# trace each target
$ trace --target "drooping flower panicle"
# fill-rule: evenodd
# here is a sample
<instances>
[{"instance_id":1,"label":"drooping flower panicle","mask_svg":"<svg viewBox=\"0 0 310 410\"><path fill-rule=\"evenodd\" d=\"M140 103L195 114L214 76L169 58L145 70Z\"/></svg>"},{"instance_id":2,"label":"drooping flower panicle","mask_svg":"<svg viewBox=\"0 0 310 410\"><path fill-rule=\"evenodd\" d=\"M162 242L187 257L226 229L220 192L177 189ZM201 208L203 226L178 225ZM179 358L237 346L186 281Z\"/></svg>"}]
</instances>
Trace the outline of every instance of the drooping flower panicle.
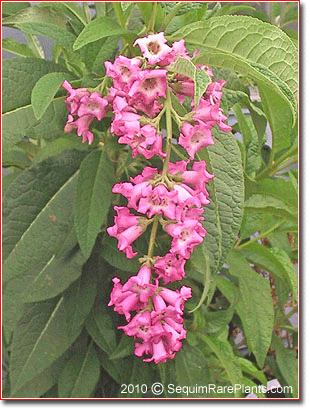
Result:
<instances>
[{"instance_id":1,"label":"drooping flower panicle","mask_svg":"<svg viewBox=\"0 0 310 410\"><path fill-rule=\"evenodd\" d=\"M139 357L147 355L144 361L165 362L179 351L186 336L183 324L184 303L191 297L191 288L183 286L178 290L171 290L165 285L182 280L185 275L185 264L192 254L194 247L202 243L207 232L203 225L204 206L210 203L206 185L214 176L208 172L204 161L195 161L196 153L203 147L214 144L211 130L216 124L223 132L231 129L225 122L227 118L220 107L224 81L211 81L195 109L194 98L195 85L193 80L183 75L169 71L169 66L179 58L190 59L183 39L168 45L163 33L156 33L136 40L133 45L140 48L143 57L130 58L120 55L113 62L105 61L106 75L113 83L106 96L101 96L97 90L91 91L85 88L75 89L66 81L62 85L69 92L66 101L69 113L65 131L69 132L76 128L83 141L93 142L93 134L89 129L94 119L101 120L111 110L113 114L110 131L118 138L118 143L130 147L133 158L141 156L148 160L156 156L163 162L163 169L150 166L145 167L142 173L130 178L130 182L120 182L114 185L112 191L127 198L127 206L115 206L114 225L107 228L107 233L118 240L118 249L126 254L127 259L135 257L139 252L134 249L136 240L152 225L152 229L148 255L141 259L141 269L123 285L118 277L114 278L109 306L114 306L114 310L125 317L128 324L120 327L127 335L136 338L135 353ZM172 115L180 130L178 143L188 153L188 159L172 163L170 159L172 140ZM164 255L153 255L155 239L158 223L170 241L170 250ZM182 118L170 107L172 92L182 105L186 99L191 99L191 111ZM213 79L212 70L204 65L199 67L205 70ZM166 114L166 130L162 131L162 118Z\"/></svg>"}]
</instances>

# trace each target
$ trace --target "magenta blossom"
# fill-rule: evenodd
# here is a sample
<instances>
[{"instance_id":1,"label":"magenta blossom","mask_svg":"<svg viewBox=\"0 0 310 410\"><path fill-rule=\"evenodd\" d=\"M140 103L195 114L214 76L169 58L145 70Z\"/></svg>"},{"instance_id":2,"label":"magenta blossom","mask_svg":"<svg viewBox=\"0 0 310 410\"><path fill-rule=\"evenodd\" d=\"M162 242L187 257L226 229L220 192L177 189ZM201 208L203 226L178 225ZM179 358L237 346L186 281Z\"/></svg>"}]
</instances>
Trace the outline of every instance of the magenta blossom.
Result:
<instances>
[{"instance_id":1,"label":"magenta blossom","mask_svg":"<svg viewBox=\"0 0 310 410\"><path fill-rule=\"evenodd\" d=\"M182 133L180 135L179 140L179 144L184 147L189 155L190 159L194 159L196 152L200 150L203 147L214 144L210 128L202 121L198 121L194 126L186 122L184 122L181 128Z\"/></svg>"},{"instance_id":2,"label":"magenta blossom","mask_svg":"<svg viewBox=\"0 0 310 410\"><path fill-rule=\"evenodd\" d=\"M106 68L107 76L113 79L113 83L115 88L124 92L128 92L133 82L140 71L140 67L143 62L138 58L128 58L124 56L120 55L115 60L113 64L109 61L104 62Z\"/></svg>"},{"instance_id":3,"label":"magenta blossom","mask_svg":"<svg viewBox=\"0 0 310 410\"><path fill-rule=\"evenodd\" d=\"M118 142L122 144L128 144L132 149L132 155L134 159L138 154L142 155L147 159L149 159L156 155L163 157L166 155L162 151L162 137L157 134L157 129L149 124L147 124L141 127L141 126L139 121L133 121L129 122L125 122L126 134L119 138Z\"/></svg>"},{"instance_id":4,"label":"magenta blossom","mask_svg":"<svg viewBox=\"0 0 310 410\"><path fill-rule=\"evenodd\" d=\"M189 259L194 247L198 245L203 242L203 238L205 237L206 231L200 222L196 220L186 220L183 222L173 223L166 225L165 229L168 234L172 236L171 253L177 254L186 259Z\"/></svg>"},{"instance_id":5,"label":"magenta blossom","mask_svg":"<svg viewBox=\"0 0 310 410\"><path fill-rule=\"evenodd\" d=\"M154 272L158 275L158 279L162 279L164 284L180 280L185 276L185 272L184 268L186 260L183 258L174 254L169 253L162 257L158 257L154 264Z\"/></svg>"},{"instance_id":6,"label":"magenta blossom","mask_svg":"<svg viewBox=\"0 0 310 410\"><path fill-rule=\"evenodd\" d=\"M117 216L114 217L115 225L106 229L109 235L118 239L118 249L126 253L127 258L131 259L139 253L137 252L133 252L131 244L143 233L146 227L143 224L143 220L146 219L131 214L127 207L119 207L115 206L114 208L117 212Z\"/></svg>"},{"instance_id":7,"label":"magenta blossom","mask_svg":"<svg viewBox=\"0 0 310 410\"><path fill-rule=\"evenodd\" d=\"M166 45L167 41L164 36L163 32L155 34L151 34L144 38L140 38L135 41L133 45L136 46L137 44L140 48L144 58L146 58L151 65L155 64L165 59L172 50L167 44Z\"/></svg>"}]
</instances>

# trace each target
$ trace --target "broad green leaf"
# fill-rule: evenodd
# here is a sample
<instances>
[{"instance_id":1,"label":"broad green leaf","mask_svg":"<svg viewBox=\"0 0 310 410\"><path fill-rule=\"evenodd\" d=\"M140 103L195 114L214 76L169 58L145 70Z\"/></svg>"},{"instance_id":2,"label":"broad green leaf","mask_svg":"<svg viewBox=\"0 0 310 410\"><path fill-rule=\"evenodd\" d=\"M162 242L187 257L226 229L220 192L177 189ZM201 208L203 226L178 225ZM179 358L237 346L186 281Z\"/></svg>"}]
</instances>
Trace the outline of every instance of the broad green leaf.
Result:
<instances>
[{"instance_id":1,"label":"broad green leaf","mask_svg":"<svg viewBox=\"0 0 310 410\"><path fill-rule=\"evenodd\" d=\"M49 366L68 349L80 333L82 329L84 321L92 306L96 293L96 286L93 275L91 278L87 277L81 278L74 283L59 299L53 299L39 303L28 305L22 318L18 324L15 331L12 344L10 377L12 389L12 395L16 392L31 379L40 373Z\"/></svg>"},{"instance_id":2,"label":"broad green leaf","mask_svg":"<svg viewBox=\"0 0 310 410\"><path fill-rule=\"evenodd\" d=\"M245 208L247 211L256 212L271 213L277 216L281 216L284 218L297 219L297 210L294 204L289 205L284 202L280 199L276 198L271 195L253 194L245 202Z\"/></svg>"},{"instance_id":3,"label":"broad green leaf","mask_svg":"<svg viewBox=\"0 0 310 410\"><path fill-rule=\"evenodd\" d=\"M116 346L116 342L115 327L112 322L111 317L107 314L102 306L95 306L86 321L85 325L88 332L97 345L110 356L115 350Z\"/></svg>"},{"instance_id":4,"label":"broad green leaf","mask_svg":"<svg viewBox=\"0 0 310 410\"><path fill-rule=\"evenodd\" d=\"M134 352L134 345L135 343L133 338L128 336L124 334L121 339L114 352L113 352L109 358L111 360L121 359L130 355Z\"/></svg>"},{"instance_id":5,"label":"broad green leaf","mask_svg":"<svg viewBox=\"0 0 310 410\"><path fill-rule=\"evenodd\" d=\"M4 167L8 167L13 166L22 169L28 168L32 163L27 153L22 149L18 147L14 147L4 152L3 151L2 160L2 166Z\"/></svg>"},{"instance_id":6,"label":"broad green leaf","mask_svg":"<svg viewBox=\"0 0 310 410\"><path fill-rule=\"evenodd\" d=\"M51 103L64 80L69 80L69 81L73 79L72 75L62 72L55 72L53 73L49 73L40 78L33 88L31 96L31 102L34 113L37 120L41 119L44 114Z\"/></svg>"},{"instance_id":7,"label":"broad green leaf","mask_svg":"<svg viewBox=\"0 0 310 410\"><path fill-rule=\"evenodd\" d=\"M58 98L54 99L40 120L36 119L31 105L27 105L5 113L2 117L2 138L3 150L21 141L26 137L33 139L42 139L50 140L58 136L64 135L64 126L66 122L67 111L63 96Z\"/></svg>"},{"instance_id":8,"label":"broad green leaf","mask_svg":"<svg viewBox=\"0 0 310 410\"><path fill-rule=\"evenodd\" d=\"M208 172L216 176L209 183L207 189L210 194L210 204L205 207L203 224L207 231L206 237L204 241L204 245L206 252L210 259L211 275L217 272L225 261L226 256L229 251L235 242L240 227L243 209L244 192L243 181L243 173L240 152L237 144L232 134L222 132L214 128L212 132L215 143L215 145L201 150L198 155L198 159L206 161Z\"/></svg>"},{"instance_id":9,"label":"broad green leaf","mask_svg":"<svg viewBox=\"0 0 310 410\"><path fill-rule=\"evenodd\" d=\"M127 385L140 386L133 389L133 392L127 388L127 392L122 393L122 389L119 392L118 398L131 398L129 399L145 397L145 391L141 387L144 383L149 389L156 380L154 379L155 373L153 369L149 365L149 363L143 362L140 357L132 356L126 359L119 360L120 364L123 368L124 373L122 383L125 383ZM121 365L123 361L123 366Z\"/></svg>"},{"instance_id":10,"label":"broad green leaf","mask_svg":"<svg viewBox=\"0 0 310 410\"><path fill-rule=\"evenodd\" d=\"M111 206L112 192L112 187L115 181L113 164L105 151L94 151L84 159L81 165L76 194L75 201L74 217L76 232L80 246L85 257L88 258L95 243L96 238L102 226L106 221L108 212Z\"/></svg>"},{"instance_id":11,"label":"broad green leaf","mask_svg":"<svg viewBox=\"0 0 310 410\"><path fill-rule=\"evenodd\" d=\"M46 141L46 145L43 145L41 141L41 146L37 153L33 157L34 162L40 162L50 157L55 156L61 154L64 150L69 149L74 149L82 151L87 151L90 147L86 144L82 143L82 141L74 136L66 136L55 139L51 141Z\"/></svg>"},{"instance_id":12,"label":"broad green leaf","mask_svg":"<svg viewBox=\"0 0 310 410\"><path fill-rule=\"evenodd\" d=\"M4 60L2 67L2 85L3 89L2 98L2 112L4 113L15 110L15 109L30 105L31 101L31 93L33 88L38 80L47 73L56 72L62 72L67 71L65 67L59 64L41 59L28 57L27 58L17 57L18 58Z\"/></svg>"},{"instance_id":13,"label":"broad green leaf","mask_svg":"<svg viewBox=\"0 0 310 410\"><path fill-rule=\"evenodd\" d=\"M63 2L64 6L68 8L68 10L72 12L85 26L87 23L85 12L83 8L81 8L79 4L75 2Z\"/></svg>"},{"instance_id":14,"label":"broad green leaf","mask_svg":"<svg viewBox=\"0 0 310 410\"><path fill-rule=\"evenodd\" d=\"M210 373L208 367L208 363L207 359L204 355L198 348L191 346L186 342L184 342L182 348L176 355L175 360L174 358L175 364L176 379L172 382L181 386L194 386L198 384L200 385L202 384L207 385L211 378ZM185 390L182 394L177 394L173 397L194 397L198 398L207 396L205 392L191 394L187 395ZM171 398L171 394L167 396Z\"/></svg>"},{"instance_id":15,"label":"broad green leaf","mask_svg":"<svg viewBox=\"0 0 310 410\"><path fill-rule=\"evenodd\" d=\"M60 357L53 362L53 363L27 383L12 395L11 398L38 398L41 396L57 383L59 377L61 372L70 356L70 349Z\"/></svg>"},{"instance_id":16,"label":"broad green leaf","mask_svg":"<svg viewBox=\"0 0 310 410\"><path fill-rule=\"evenodd\" d=\"M3 17L4 16L10 15L16 13L25 8L30 7L30 3L28 2L2 2L1 7Z\"/></svg>"},{"instance_id":17,"label":"broad green leaf","mask_svg":"<svg viewBox=\"0 0 310 410\"><path fill-rule=\"evenodd\" d=\"M234 355L232 347L228 341L224 341L209 335L208 336L199 334L200 339L216 354L226 372L228 378L232 386L240 384L242 379L242 374L240 365L237 360L237 357ZM234 393L235 397L240 397L240 392L238 390Z\"/></svg>"},{"instance_id":18,"label":"broad green leaf","mask_svg":"<svg viewBox=\"0 0 310 410\"><path fill-rule=\"evenodd\" d=\"M251 361L243 357L237 357L237 360L241 368L242 372L251 376L260 381L263 386L267 387L267 380L265 375L263 371L258 369L257 368Z\"/></svg>"},{"instance_id":19,"label":"broad green leaf","mask_svg":"<svg viewBox=\"0 0 310 410\"><path fill-rule=\"evenodd\" d=\"M298 289L298 280L297 273L289 257L286 252L281 249L275 248L267 248L257 243L252 243L247 246L241 249L241 253L252 263L258 266L282 280L287 282L292 292L294 300L296 298Z\"/></svg>"},{"instance_id":20,"label":"broad green leaf","mask_svg":"<svg viewBox=\"0 0 310 410\"><path fill-rule=\"evenodd\" d=\"M5 175L2 176L2 196L6 196L5 195L8 189L11 184L22 172L21 170L17 170L9 174Z\"/></svg>"},{"instance_id":21,"label":"broad green leaf","mask_svg":"<svg viewBox=\"0 0 310 410\"><path fill-rule=\"evenodd\" d=\"M185 38L187 44L195 45L203 50L194 60L196 64L205 64L230 69L252 78L258 85L266 115L270 123L273 135L275 149L279 150L290 145L290 130L296 118L297 112L297 105L296 101L298 88L298 54L295 46L282 30L274 26L246 16L223 16L216 18L212 18L207 21L189 25L175 33L173 38Z\"/></svg>"},{"instance_id":22,"label":"broad green leaf","mask_svg":"<svg viewBox=\"0 0 310 410\"><path fill-rule=\"evenodd\" d=\"M195 106L197 107L201 97L206 90L207 86L211 81L210 77L207 72L202 69L198 68L189 60L182 57L178 57L174 63L169 66L169 71L186 76L192 79L194 82L195 91L194 92Z\"/></svg>"},{"instance_id":23,"label":"broad green leaf","mask_svg":"<svg viewBox=\"0 0 310 410\"><path fill-rule=\"evenodd\" d=\"M42 36L47 37L55 41L55 43L60 45L66 49L70 52L74 51L72 48L76 38L76 36L64 28L56 25L58 24L54 24L39 22L26 22L24 23L20 23L16 24L17 28L18 28L22 31L32 35L38 36L38 35Z\"/></svg>"},{"instance_id":24,"label":"broad green leaf","mask_svg":"<svg viewBox=\"0 0 310 410\"><path fill-rule=\"evenodd\" d=\"M206 254L206 250L203 246L199 246L195 248L195 249L191 257L191 265L201 273L204 277L204 288L200 299L198 305L189 313L192 313L198 309L199 309L206 299L207 298L211 282L210 263L209 258Z\"/></svg>"},{"instance_id":25,"label":"broad green leaf","mask_svg":"<svg viewBox=\"0 0 310 410\"><path fill-rule=\"evenodd\" d=\"M100 363L95 351L92 342L86 351L76 353L66 364L66 365L62 371L58 383L58 392L60 398L87 398L91 397L100 376Z\"/></svg>"},{"instance_id":26,"label":"broad green leaf","mask_svg":"<svg viewBox=\"0 0 310 410\"><path fill-rule=\"evenodd\" d=\"M30 47L25 44L21 43L17 41L12 38L7 37L2 39L2 50L7 51L16 55L24 57L36 57L34 52L32 51Z\"/></svg>"},{"instance_id":27,"label":"broad green leaf","mask_svg":"<svg viewBox=\"0 0 310 410\"><path fill-rule=\"evenodd\" d=\"M49 7L41 7L38 5L31 5L31 7L24 8L15 14L10 16L3 19L2 23L5 25L16 25L22 23L28 23L37 22L45 24L53 24L59 27L66 28L66 17Z\"/></svg>"},{"instance_id":28,"label":"broad green leaf","mask_svg":"<svg viewBox=\"0 0 310 410\"><path fill-rule=\"evenodd\" d=\"M229 270L232 275L238 278L240 294L240 298L236 307L237 312L241 319L243 326L245 335L249 349L255 356L259 367L263 366L267 352L270 346L274 322L274 312L269 281L261 276L251 268L243 256L234 250L229 253L227 262L229 266Z\"/></svg>"},{"instance_id":29,"label":"broad green leaf","mask_svg":"<svg viewBox=\"0 0 310 410\"><path fill-rule=\"evenodd\" d=\"M132 38L136 37L134 33L122 28L115 20L108 17L103 16L95 19L87 25L77 38L73 46L74 50L79 49L87 44L103 38L114 36L128 35Z\"/></svg>"},{"instance_id":30,"label":"broad green leaf","mask_svg":"<svg viewBox=\"0 0 310 410\"><path fill-rule=\"evenodd\" d=\"M69 206L70 195L73 195L77 178L76 172L85 153L75 150L69 150L56 157L49 158L41 163L35 165L23 172L11 185L3 201L3 257L7 259L9 270L3 272L3 280L9 279L30 269L42 260L43 250L48 254L47 261L53 254L53 249L57 250L61 242L61 238L66 236L70 224L68 218L72 211ZM13 265L17 268L15 272Z\"/></svg>"},{"instance_id":31,"label":"broad green leaf","mask_svg":"<svg viewBox=\"0 0 310 410\"><path fill-rule=\"evenodd\" d=\"M118 269L136 274L138 272L140 265L137 258L129 259L121 252L117 248L117 239L113 238L106 234L102 242L102 248L101 253L103 258L111 265Z\"/></svg>"},{"instance_id":32,"label":"broad green leaf","mask_svg":"<svg viewBox=\"0 0 310 410\"><path fill-rule=\"evenodd\" d=\"M295 350L291 349L285 348L282 340L274 339L277 343L273 343L273 347L276 347L276 361L282 376L286 380L287 386L291 386L293 391L291 396L296 398L299 396L298 381L299 377L298 376L299 372L298 371L298 360Z\"/></svg>"},{"instance_id":33,"label":"broad green leaf","mask_svg":"<svg viewBox=\"0 0 310 410\"><path fill-rule=\"evenodd\" d=\"M113 36L106 39L105 40L102 45L100 49L101 50L96 49L96 54L93 59L92 62L92 66L91 71L100 73L101 71L105 70L104 63L107 60L112 60L115 53L116 53L118 45L119 40L119 36Z\"/></svg>"},{"instance_id":34,"label":"broad green leaf","mask_svg":"<svg viewBox=\"0 0 310 410\"><path fill-rule=\"evenodd\" d=\"M35 270L36 271L34 280L30 282L27 291L26 302L35 302L51 298L56 296L69 287L70 284L80 276L81 276L83 264L86 261L79 251L75 251L73 250L63 257L58 259L54 254L47 263L42 263L42 268L36 267Z\"/></svg>"},{"instance_id":35,"label":"broad green leaf","mask_svg":"<svg viewBox=\"0 0 310 410\"><path fill-rule=\"evenodd\" d=\"M219 52L229 56L236 56L241 61L246 61L260 64L273 72L278 77L288 85L295 97L298 91L298 54L296 48L290 39L284 32L277 27L248 16L223 16L221 17L215 17L208 20L190 24L175 33L170 39L174 39L184 38L187 44L192 44L201 47L207 52Z\"/></svg>"}]
</instances>

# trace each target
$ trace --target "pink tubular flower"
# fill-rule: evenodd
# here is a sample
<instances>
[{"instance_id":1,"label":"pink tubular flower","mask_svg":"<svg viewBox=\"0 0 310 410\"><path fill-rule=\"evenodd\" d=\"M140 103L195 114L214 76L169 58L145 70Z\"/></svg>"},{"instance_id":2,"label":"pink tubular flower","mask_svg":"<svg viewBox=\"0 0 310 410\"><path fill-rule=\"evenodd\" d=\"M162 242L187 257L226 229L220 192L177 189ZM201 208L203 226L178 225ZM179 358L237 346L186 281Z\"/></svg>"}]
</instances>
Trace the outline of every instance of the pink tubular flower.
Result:
<instances>
[{"instance_id":1,"label":"pink tubular flower","mask_svg":"<svg viewBox=\"0 0 310 410\"><path fill-rule=\"evenodd\" d=\"M154 272L158 275L158 279L162 279L164 284L180 280L185 276L185 272L184 267L186 261L185 259L174 254L169 253L162 257L158 257L154 265Z\"/></svg>"},{"instance_id":2,"label":"pink tubular flower","mask_svg":"<svg viewBox=\"0 0 310 410\"><path fill-rule=\"evenodd\" d=\"M162 151L162 137L157 134L157 129L149 124L147 124L141 127L139 120L125 123L126 134L119 138L118 142L122 144L128 144L132 149L132 155L134 159L138 154L143 155L147 159L149 159L156 155L163 157L166 155Z\"/></svg>"},{"instance_id":3,"label":"pink tubular flower","mask_svg":"<svg viewBox=\"0 0 310 410\"><path fill-rule=\"evenodd\" d=\"M150 285L151 269L145 265L139 270L137 275L132 277L122 286L118 277L113 279L114 285L108 306L115 305L114 310L120 314L124 314L128 322L131 318L130 311L139 311L147 307L149 298L152 297L158 288L158 284Z\"/></svg>"},{"instance_id":4,"label":"pink tubular flower","mask_svg":"<svg viewBox=\"0 0 310 410\"><path fill-rule=\"evenodd\" d=\"M142 190L142 196L139 202L138 212L146 214L150 218L156 214L161 214L165 215L168 219L175 219L175 212L177 196L177 191L168 191L166 187L161 184L153 188L150 184Z\"/></svg>"},{"instance_id":5,"label":"pink tubular flower","mask_svg":"<svg viewBox=\"0 0 310 410\"><path fill-rule=\"evenodd\" d=\"M115 60L113 64L109 61L104 62L106 68L107 76L113 79L113 83L115 88L124 92L128 92L133 82L140 70L140 65L141 67L142 61L138 58L128 58L124 56L120 55Z\"/></svg>"},{"instance_id":6,"label":"pink tubular flower","mask_svg":"<svg viewBox=\"0 0 310 410\"><path fill-rule=\"evenodd\" d=\"M138 45L140 48L143 55L148 61L148 63L152 65L157 63L165 59L167 55L172 49L166 44L167 41L164 36L163 32L155 34L151 34L144 38L140 38L135 41L133 45L134 46Z\"/></svg>"},{"instance_id":7,"label":"pink tubular flower","mask_svg":"<svg viewBox=\"0 0 310 410\"><path fill-rule=\"evenodd\" d=\"M224 123L227 119L222 110L219 106L219 101L214 105L208 100L201 98L197 108L193 115L193 119L197 121L201 121L207 124L209 128L212 128L216 123L222 131L227 132L231 131L231 127Z\"/></svg>"},{"instance_id":8,"label":"pink tubular flower","mask_svg":"<svg viewBox=\"0 0 310 410\"><path fill-rule=\"evenodd\" d=\"M166 225L165 229L167 233L173 237L170 252L176 254L177 254L186 259L189 259L194 247L202 243L204 238L206 234L206 230L205 230L200 222L196 220L186 220L183 222L173 223Z\"/></svg>"},{"instance_id":9,"label":"pink tubular flower","mask_svg":"<svg viewBox=\"0 0 310 410\"><path fill-rule=\"evenodd\" d=\"M214 144L210 128L202 121L198 121L196 125L194 126L186 122L184 122L181 128L182 133L180 135L179 140L179 144L185 148L190 157L190 159L194 159L196 152L200 150L202 147Z\"/></svg>"},{"instance_id":10,"label":"pink tubular flower","mask_svg":"<svg viewBox=\"0 0 310 410\"><path fill-rule=\"evenodd\" d=\"M108 104L108 102L106 98L101 98L99 92L94 92L89 95L90 96L87 95L83 96L80 100L80 105L77 111L77 116L81 117L85 115L90 115L97 118L98 120L102 120L106 115L106 107Z\"/></svg>"},{"instance_id":11,"label":"pink tubular flower","mask_svg":"<svg viewBox=\"0 0 310 410\"><path fill-rule=\"evenodd\" d=\"M173 291L173 290L166 288L161 288L159 295L164 301L170 305L175 308L176 312L182 315L183 314L184 306L185 301L186 301L192 297L191 288L186 286L182 286L180 290Z\"/></svg>"},{"instance_id":12,"label":"pink tubular flower","mask_svg":"<svg viewBox=\"0 0 310 410\"><path fill-rule=\"evenodd\" d=\"M136 210L138 209L138 207L137 203L142 197L142 190L149 185L149 181L144 181L135 185L131 183L126 182L122 183L119 183L113 186L112 191L114 193L119 193L121 194L128 199L128 207L132 208Z\"/></svg>"},{"instance_id":13,"label":"pink tubular flower","mask_svg":"<svg viewBox=\"0 0 310 410\"><path fill-rule=\"evenodd\" d=\"M131 244L144 232L145 228L143 225L143 218L131 214L127 207L119 207L115 206L114 208L117 212L117 214L114 218L115 225L106 229L109 235L118 239L118 249L126 253L127 258L131 259L139 253L137 252L133 252Z\"/></svg>"},{"instance_id":14,"label":"pink tubular flower","mask_svg":"<svg viewBox=\"0 0 310 410\"><path fill-rule=\"evenodd\" d=\"M68 133L72 131L77 128L77 134L78 136L82 136L82 141L83 143L87 141L90 145L93 141L93 134L90 130L89 132L89 127L94 117L90 115L85 115L81 117L80 117L76 120L74 120L73 116L69 114L67 122L65 126L64 131L66 133Z\"/></svg>"},{"instance_id":15,"label":"pink tubular flower","mask_svg":"<svg viewBox=\"0 0 310 410\"><path fill-rule=\"evenodd\" d=\"M68 110L69 110L71 115L76 115L78 109L80 105L81 98L91 95L87 88L82 88L74 89L70 83L66 80L62 83L62 87L66 89L67 90L69 94L65 100L65 102L67 105Z\"/></svg>"},{"instance_id":16,"label":"pink tubular flower","mask_svg":"<svg viewBox=\"0 0 310 410\"><path fill-rule=\"evenodd\" d=\"M138 78L134 82L128 94L128 95L136 100L141 100L148 104L152 103L156 98L162 97L166 97L166 92L167 84L166 80L167 76L167 71L162 69L158 69L154 70L144 70L140 72Z\"/></svg>"}]
</instances>

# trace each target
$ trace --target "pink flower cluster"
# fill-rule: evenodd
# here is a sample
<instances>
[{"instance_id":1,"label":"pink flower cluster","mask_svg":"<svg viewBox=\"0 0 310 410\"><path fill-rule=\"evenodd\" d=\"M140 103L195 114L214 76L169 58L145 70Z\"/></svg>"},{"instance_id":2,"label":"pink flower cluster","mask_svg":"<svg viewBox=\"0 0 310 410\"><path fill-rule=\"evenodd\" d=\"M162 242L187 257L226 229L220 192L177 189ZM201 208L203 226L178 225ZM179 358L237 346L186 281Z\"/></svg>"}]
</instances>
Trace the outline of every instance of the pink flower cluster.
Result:
<instances>
[{"instance_id":1,"label":"pink flower cluster","mask_svg":"<svg viewBox=\"0 0 310 410\"><path fill-rule=\"evenodd\" d=\"M132 336L139 340L135 345L135 354L140 357L144 355L151 355L151 357L143 360L148 362L153 360L156 364L160 362L166 362L168 358L174 358L175 354L182 346L181 340L186 337L186 331L183 326L183 320L182 315L184 307L184 302L191 297L191 288L183 286L179 291L175 291L158 286L158 281L151 285L151 268L146 265L143 265L136 276L132 276L123 286L118 278L113 278L114 287L111 293L111 299L108 306L115 306L114 310L120 314L124 314L128 323L126 326L120 326L128 336ZM131 312L138 312L132 319Z\"/></svg>"},{"instance_id":2,"label":"pink flower cluster","mask_svg":"<svg viewBox=\"0 0 310 410\"><path fill-rule=\"evenodd\" d=\"M82 143L87 141L90 145L93 141L93 134L89 129L89 127L95 117L100 121L106 116L108 103L108 99L100 96L99 92L89 92L87 88L74 89L68 81L64 81L62 85L69 93L65 101L70 112L64 131L68 133L76 129L78 136L82 136Z\"/></svg>"},{"instance_id":3,"label":"pink flower cluster","mask_svg":"<svg viewBox=\"0 0 310 410\"><path fill-rule=\"evenodd\" d=\"M225 81L210 82L196 109L194 105L194 81L185 76L169 72L169 67L179 57L190 59L183 39L169 46L163 32L135 40L134 46L138 45L144 57L127 58L121 55L113 62L105 61L106 75L114 82L106 97L101 97L98 92L90 92L86 89L74 90L67 81L63 85L69 92L66 102L70 111L65 129L69 132L76 127L83 141L91 142L93 137L89 127L94 118L101 120L108 111L112 111L111 133L118 137L118 142L130 147L134 158L140 155L149 160L156 155L165 163L162 170L151 166L145 167L141 174L130 178L129 182L117 183L111 191L127 198L127 206L115 206L114 225L107 229L108 234L118 240L118 249L126 254L126 258L133 258L139 253L133 249L134 242L151 225L161 224L162 229L172 238L168 254L153 256L153 249L141 260L142 266L137 275L132 277L123 285L117 277L113 279L114 285L109 306L113 305L116 312L125 316L128 324L120 327L128 335L136 338L135 352L137 356L150 355L144 361L165 362L179 351L186 334L183 324L184 302L191 297L191 289L184 286L175 291L164 286L169 283L181 280L185 275L185 264L196 246L203 242L206 232L203 226L203 206L209 203L206 185L214 176L207 172L205 161L191 162L200 148L214 143L210 129L216 124L224 131L231 130L225 123L226 118L219 106ZM191 110L183 119L176 118L176 124L181 124L178 142L187 152L189 160L171 163L168 138L163 152L163 136L160 119L166 111L167 93L174 93L182 105L186 96L192 100ZM207 67L201 66L209 75L213 77L212 71Z\"/></svg>"}]
</instances>

